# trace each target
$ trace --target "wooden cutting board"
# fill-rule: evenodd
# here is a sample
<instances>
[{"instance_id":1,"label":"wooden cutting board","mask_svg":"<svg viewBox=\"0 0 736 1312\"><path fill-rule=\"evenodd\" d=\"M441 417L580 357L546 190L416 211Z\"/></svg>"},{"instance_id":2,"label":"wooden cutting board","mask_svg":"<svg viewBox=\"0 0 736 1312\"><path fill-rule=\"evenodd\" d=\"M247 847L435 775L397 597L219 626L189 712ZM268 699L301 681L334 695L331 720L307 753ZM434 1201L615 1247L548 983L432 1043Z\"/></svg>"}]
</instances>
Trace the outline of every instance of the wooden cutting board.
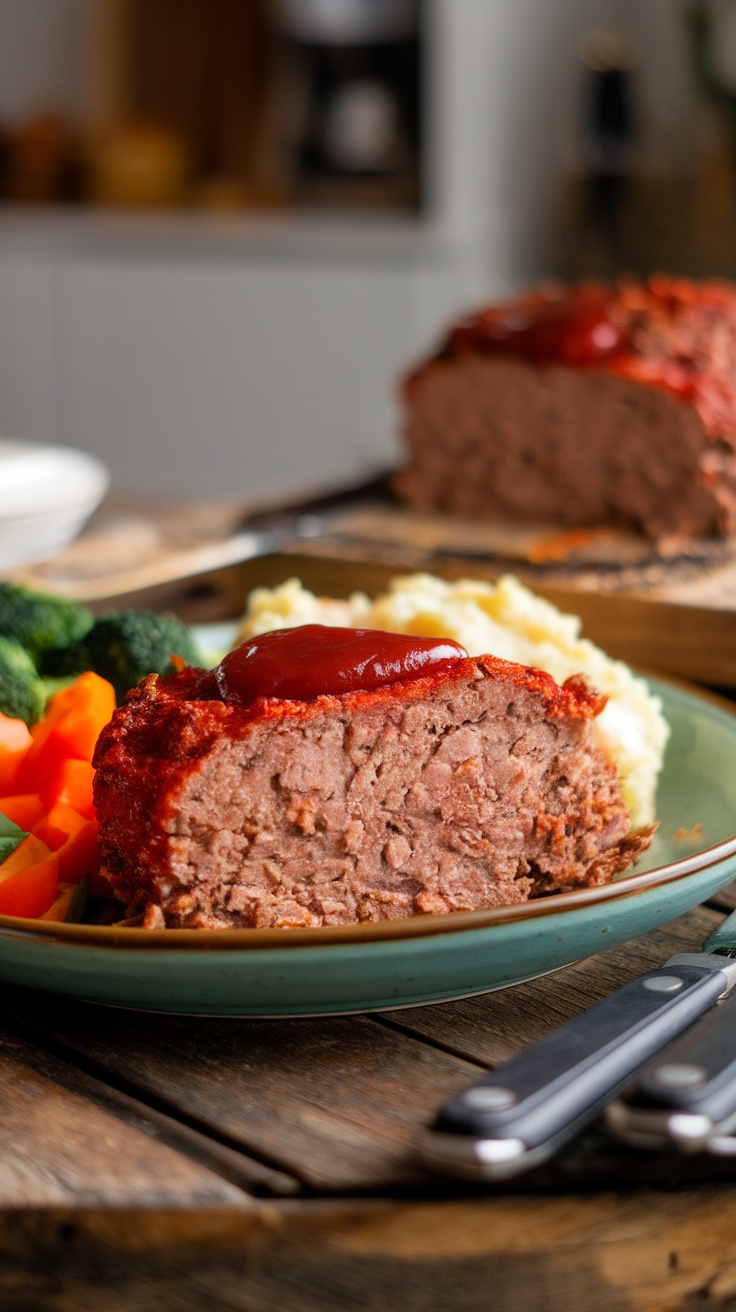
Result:
<instances>
[{"instance_id":1,"label":"wooden cutting board","mask_svg":"<svg viewBox=\"0 0 736 1312\"><path fill-rule=\"evenodd\" d=\"M473 576L492 579L510 571L559 607L582 617L585 634L621 659L725 688L736 687L736 539L651 542L631 532L610 528L563 532L551 525L479 524L446 516L414 514L392 500L381 477L367 484L267 503L204 503L168 506L108 503L75 544L51 561L12 576L20 581L102 607L112 604L169 606L192 620L220 619L241 613L249 588L296 575L321 594L346 595L358 587L372 594L382 589L393 574L423 570L449 577Z\"/></svg>"}]
</instances>

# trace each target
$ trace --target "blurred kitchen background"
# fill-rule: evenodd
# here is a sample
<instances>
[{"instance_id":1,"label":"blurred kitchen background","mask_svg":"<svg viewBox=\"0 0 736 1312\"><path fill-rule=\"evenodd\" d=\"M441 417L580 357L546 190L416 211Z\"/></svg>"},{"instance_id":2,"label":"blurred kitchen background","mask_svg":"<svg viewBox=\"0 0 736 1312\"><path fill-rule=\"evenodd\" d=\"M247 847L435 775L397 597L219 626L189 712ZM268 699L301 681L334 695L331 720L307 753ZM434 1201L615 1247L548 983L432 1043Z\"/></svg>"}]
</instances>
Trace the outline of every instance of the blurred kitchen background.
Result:
<instances>
[{"instance_id":1,"label":"blurred kitchen background","mask_svg":"<svg viewBox=\"0 0 736 1312\"><path fill-rule=\"evenodd\" d=\"M235 497L352 478L395 460L395 386L402 367L433 341L448 314L544 277L651 270L736 276L736 0L0 0L0 436L86 447L110 466L116 488L183 497Z\"/></svg>"}]
</instances>

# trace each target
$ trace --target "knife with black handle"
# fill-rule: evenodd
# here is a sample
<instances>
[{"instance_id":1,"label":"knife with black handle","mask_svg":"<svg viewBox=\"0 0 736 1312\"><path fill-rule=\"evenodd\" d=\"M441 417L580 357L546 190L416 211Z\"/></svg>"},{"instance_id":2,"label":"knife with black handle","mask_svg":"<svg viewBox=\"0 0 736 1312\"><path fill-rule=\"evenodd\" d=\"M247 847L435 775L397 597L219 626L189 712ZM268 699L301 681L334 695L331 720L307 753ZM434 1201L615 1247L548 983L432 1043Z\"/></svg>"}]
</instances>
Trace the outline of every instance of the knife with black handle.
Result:
<instances>
[{"instance_id":1,"label":"knife with black handle","mask_svg":"<svg viewBox=\"0 0 736 1312\"><path fill-rule=\"evenodd\" d=\"M418 1146L424 1162L436 1170L478 1180L505 1180L546 1160L631 1082L632 1077L648 1060L736 986L736 961L714 951L673 956L660 968L632 981L592 1008L578 1016L446 1103Z\"/></svg>"},{"instance_id":2,"label":"knife with black handle","mask_svg":"<svg viewBox=\"0 0 736 1312\"><path fill-rule=\"evenodd\" d=\"M736 1155L736 1138L732 1137L736 1126L736 997L735 993L717 1006L650 1061L640 1073L634 1085L606 1109L606 1124L615 1135L634 1146L655 1149L676 1147L686 1152L704 1151L716 1155Z\"/></svg>"}]
</instances>

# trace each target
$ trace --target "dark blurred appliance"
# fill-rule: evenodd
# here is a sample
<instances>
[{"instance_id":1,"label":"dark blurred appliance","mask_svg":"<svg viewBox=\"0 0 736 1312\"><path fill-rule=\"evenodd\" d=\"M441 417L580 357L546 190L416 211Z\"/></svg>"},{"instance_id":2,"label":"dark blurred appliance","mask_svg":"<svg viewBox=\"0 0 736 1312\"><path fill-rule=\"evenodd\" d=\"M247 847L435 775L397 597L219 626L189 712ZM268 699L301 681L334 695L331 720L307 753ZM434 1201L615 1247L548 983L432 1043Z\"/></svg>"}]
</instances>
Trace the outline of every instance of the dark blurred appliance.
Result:
<instances>
[{"instance_id":1,"label":"dark blurred appliance","mask_svg":"<svg viewBox=\"0 0 736 1312\"><path fill-rule=\"evenodd\" d=\"M636 63L636 56L632 40L625 31L593 30L581 41L580 54L587 73L584 132L588 219L612 265L617 265L620 254L623 215L629 190L634 130L631 77Z\"/></svg>"},{"instance_id":2,"label":"dark blurred appliance","mask_svg":"<svg viewBox=\"0 0 736 1312\"><path fill-rule=\"evenodd\" d=\"M722 7L714 4L712 0L692 0L685 12L693 69L698 87L722 113L732 149L736 154L736 85L728 57L723 58L724 35L727 40L730 33L721 31L721 22L725 16Z\"/></svg>"},{"instance_id":3,"label":"dark blurred appliance","mask_svg":"<svg viewBox=\"0 0 736 1312\"><path fill-rule=\"evenodd\" d=\"M418 205L420 197L420 62L421 16L419 0L276 0L275 13L285 58L285 82L290 100L290 129L297 190L302 200L339 204L379 204Z\"/></svg>"}]
</instances>

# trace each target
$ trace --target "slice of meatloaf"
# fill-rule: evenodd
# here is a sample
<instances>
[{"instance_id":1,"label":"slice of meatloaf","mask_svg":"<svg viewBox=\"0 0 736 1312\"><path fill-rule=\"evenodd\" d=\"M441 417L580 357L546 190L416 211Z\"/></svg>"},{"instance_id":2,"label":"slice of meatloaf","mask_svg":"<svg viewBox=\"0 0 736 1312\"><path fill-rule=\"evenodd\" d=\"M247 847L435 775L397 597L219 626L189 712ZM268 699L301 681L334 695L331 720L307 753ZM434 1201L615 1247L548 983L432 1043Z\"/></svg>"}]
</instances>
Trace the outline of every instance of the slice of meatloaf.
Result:
<instances>
[{"instance_id":1,"label":"slice of meatloaf","mask_svg":"<svg viewBox=\"0 0 736 1312\"><path fill-rule=\"evenodd\" d=\"M646 284L624 283L608 288L587 285L526 296L513 303L487 308L450 330L439 353L418 368L405 383L405 432L409 462L394 478L395 491L415 509L445 511L481 519L500 517L584 526L611 523L632 526L653 538L723 534L736 528L736 290L725 286L656 278Z\"/></svg>"},{"instance_id":2,"label":"slice of meatloaf","mask_svg":"<svg viewBox=\"0 0 736 1312\"><path fill-rule=\"evenodd\" d=\"M636 527L655 539L674 534L692 536L714 534L725 521L714 491L700 481L700 465L710 445L697 412L663 390L597 371L580 371L560 366L540 368L525 361L469 357L434 361L411 382L405 435L412 459L394 478L394 488L415 510L440 510L477 519L512 518L580 526L614 523Z\"/></svg>"},{"instance_id":3,"label":"slice of meatloaf","mask_svg":"<svg viewBox=\"0 0 736 1312\"><path fill-rule=\"evenodd\" d=\"M628 866L650 841L651 829L632 835L616 769L594 742L592 721L605 702L579 679L560 687L545 673L493 658L459 659L449 668L401 683L304 702L260 697L250 706L218 699L205 672L187 670L168 679L150 675L117 711L97 746L95 792L104 867L121 900L148 908L145 924L180 927L315 926L500 906L559 890L603 883Z\"/></svg>"}]
</instances>

